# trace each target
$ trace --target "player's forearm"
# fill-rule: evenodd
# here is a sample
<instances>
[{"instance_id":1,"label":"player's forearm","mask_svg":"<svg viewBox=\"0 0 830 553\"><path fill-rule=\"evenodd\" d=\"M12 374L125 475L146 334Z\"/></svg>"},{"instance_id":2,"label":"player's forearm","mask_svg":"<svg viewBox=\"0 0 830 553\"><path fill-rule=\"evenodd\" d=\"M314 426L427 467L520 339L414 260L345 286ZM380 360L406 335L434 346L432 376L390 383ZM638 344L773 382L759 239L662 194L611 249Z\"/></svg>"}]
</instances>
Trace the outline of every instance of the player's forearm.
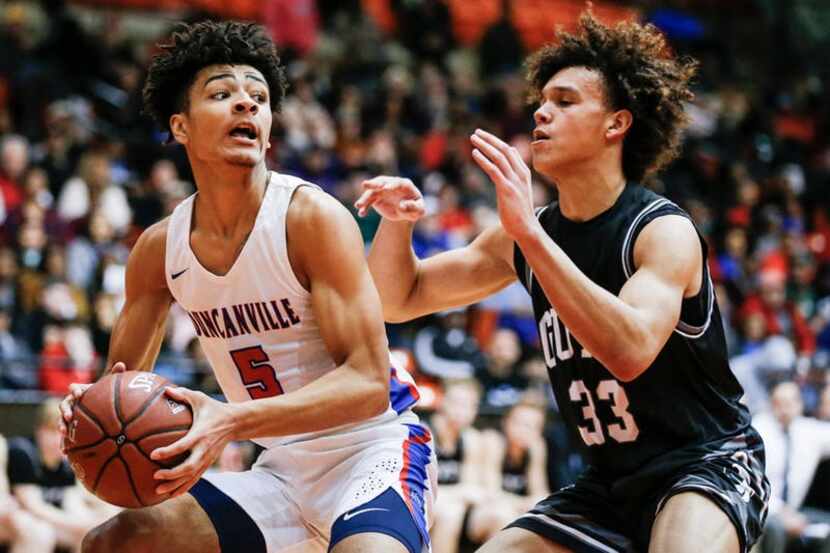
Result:
<instances>
[{"instance_id":1,"label":"player's forearm","mask_svg":"<svg viewBox=\"0 0 830 553\"><path fill-rule=\"evenodd\" d=\"M414 224L410 222L383 219L373 241L368 257L368 265L382 302L384 318L390 322L397 322L408 319L406 305L412 294L417 283L418 260L412 249L412 236Z\"/></svg>"},{"instance_id":2,"label":"player's forearm","mask_svg":"<svg viewBox=\"0 0 830 553\"><path fill-rule=\"evenodd\" d=\"M389 404L389 386L388 367L384 369L385 379L371 378L345 363L313 382L294 392L271 398L234 404L230 406L233 419L234 439L239 440L273 437L319 431L367 420L384 412Z\"/></svg>"},{"instance_id":3,"label":"player's forearm","mask_svg":"<svg viewBox=\"0 0 830 553\"><path fill-rule=\"evenodd\" d=\"M636 377L652 362L659 349L647 326L640 318L635 309L588 278L544 231L539 225L518 238L517 242L532 270L536 281L542 286L546 296L564 325L586 350L620 380L627 381Z\"/></svg>"}]
</instances>

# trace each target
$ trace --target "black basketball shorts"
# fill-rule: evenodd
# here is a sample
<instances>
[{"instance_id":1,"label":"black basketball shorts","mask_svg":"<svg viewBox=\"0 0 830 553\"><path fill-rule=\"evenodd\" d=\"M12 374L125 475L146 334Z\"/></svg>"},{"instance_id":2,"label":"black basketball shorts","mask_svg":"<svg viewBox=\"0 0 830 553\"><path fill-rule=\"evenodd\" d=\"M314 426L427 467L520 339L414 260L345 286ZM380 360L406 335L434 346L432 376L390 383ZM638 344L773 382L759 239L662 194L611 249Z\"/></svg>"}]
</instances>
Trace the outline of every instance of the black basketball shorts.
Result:
<instances>
[{"instance_id":1,"label":"black basketball shorts","mask_svg":"<svg viewBox=\"0 0 830 553\"><path fill-rule=\"evenodd\" d=\"M695 492L709 498L725 512L736 528L743 553L747 552L760 536L767 511L769 484L764 474L763 445L759 443L741 448L731 447L712 452L668 476L661 475L662 482L655 484L653 471L639 479L637 475L626 476L624 485L618 480L603 479L595 470L589 469L571 486L561 489L539 503L530 511L508 526L522 528L543 536L578 553L647 553L651 529L658 514L672 496L685 492Z\"/></svg>"}]
</instances>

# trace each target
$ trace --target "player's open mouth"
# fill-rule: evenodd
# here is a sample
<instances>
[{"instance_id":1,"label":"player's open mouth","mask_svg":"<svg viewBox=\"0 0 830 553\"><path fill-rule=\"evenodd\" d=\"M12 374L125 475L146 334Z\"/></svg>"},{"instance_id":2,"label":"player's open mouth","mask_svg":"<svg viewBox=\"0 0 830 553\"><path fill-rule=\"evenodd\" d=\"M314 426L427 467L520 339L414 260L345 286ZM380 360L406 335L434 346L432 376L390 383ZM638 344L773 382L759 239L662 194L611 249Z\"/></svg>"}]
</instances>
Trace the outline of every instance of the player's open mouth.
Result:
<instances>
[{"instance_id":1,"label":"player's open mouth","mask_svg":"<svg viewBox=\"0 0 830 553\"><path fill-rule=\"evenodd\" d=\"M543 131L537 129L532 132L532 136L533 140L531 145L536 145L545 142L551 138Z\"/></svg>"},{"instance_id":2,"label":"player's open mouth","mask_svg":"<svg viewBox=\"0 0 830 553\"><path fill-rule=\"evenodd\" d=\"M242 124L234 127L229 134L235 141L247 143L252 143L256 140L257 136L256 128L248 124Z\"/></svg>"}]
</instances>

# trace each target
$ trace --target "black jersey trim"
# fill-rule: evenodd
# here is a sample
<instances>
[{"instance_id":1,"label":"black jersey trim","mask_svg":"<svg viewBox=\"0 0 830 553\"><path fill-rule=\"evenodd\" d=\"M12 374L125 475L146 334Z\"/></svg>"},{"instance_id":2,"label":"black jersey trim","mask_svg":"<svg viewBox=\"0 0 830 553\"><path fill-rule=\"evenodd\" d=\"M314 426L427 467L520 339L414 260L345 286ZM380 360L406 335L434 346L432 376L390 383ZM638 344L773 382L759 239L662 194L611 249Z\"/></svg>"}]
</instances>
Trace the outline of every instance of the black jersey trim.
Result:
<instances>
[{"instance_id":1,"label":"black jersey trim","mask_svg":"<svg viewBox=\"0 0 830 553\"><path fill-rule=\"evenodd\" d=\"M532 293L531 292L533 277L533 270L525 258L525 274L528 294ZM540 208L536 208L535 213L536 218L539 219L544 212L551 205L549 204Z\"/></svg>"},{"instance_id":2,"label":"black jersey trim","mask_svg":"<svg viewBox=\"0 0 830 553\"><path fill-rule=\"evenodd\" d=\"M631 241L634 230L637 228L641 220L651 212L667 204L672 203L667 200L661 198L652 202L643 209L634 219L630 225L623 242L621 253L621 260L623 269L626 279L630 278L634 272L634 268L630 266L628 253L631 248Z\"/></svg>"},{"instance_id":3,"label":"black jersey trim","mask_svg":"<svg viewBox=\"0 0 830 553\"><path fill-rule=\"evenodd\" d=\"M679 211L678 215L685 215L681 209L674 203L664 198L660 198L647 205L634 219L630 225L624 239L621 254L621 261L626 280L632 276L634 269L630 260L633 256L629 255L632 247L632 239L634 232L645 217L651 213L665 206L675 206ZM714 304L714 286L704 258L703 270L706 278L700 292L705 292L704 287L708 286L708 303L705 324L698 326L679 320L673 331L686 338L693 339L700 338L707 330L711 322Z\"/></svg>"},{"instance_id":4,"label":"black jersey trim","mask_svg":"<svg viewBox=\"0 0 830 553\"><path fill-rule=\"evenodd\" d=\"M675 332L687 338L691 338L693 339L701 337L706 331L710 325L713 311L715 294L710 272L703 266L707 274L709 300L707 310L707 317L705 323L701 326L694 326L679 320L677 326L676 324Z\"/></svg>"}]
</instances>

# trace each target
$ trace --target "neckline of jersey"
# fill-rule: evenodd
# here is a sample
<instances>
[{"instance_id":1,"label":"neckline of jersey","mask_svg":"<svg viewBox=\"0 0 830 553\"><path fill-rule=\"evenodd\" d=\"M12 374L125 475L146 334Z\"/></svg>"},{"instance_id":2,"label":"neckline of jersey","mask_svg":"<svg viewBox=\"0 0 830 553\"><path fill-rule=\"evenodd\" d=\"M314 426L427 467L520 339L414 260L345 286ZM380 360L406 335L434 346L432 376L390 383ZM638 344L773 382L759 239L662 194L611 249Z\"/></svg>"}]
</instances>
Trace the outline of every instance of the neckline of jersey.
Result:
<instances>
[{"instance_id":1,"label":"neckline of jersey","mask_svg":"<svg viewBox=\"0 0 830 553\"><path fill-rule=\"evenodd\" d=\"M613 216L621 208L624 203L625 198L629 195L636 185L634 183L626 182L625 186L613 204L609 208L592 218L585 221L574 221L566 217L562 212L558 202L556 206L556 211L559 216L559 221L562 226L570 227L576 229L582 229L591 228L599 225Z\"/></svg>"},{"instance_id":2,"label":"neckline of jersey","mask_svg":"<svg viewBox=\"0 0 830 553\"><path fill-rule=\"evenodd\" d=\"M205 267L198 258L192 248L190 241L190 234L192 230L193 212L195 209L195 200L198 193L194 194L188 214L187 225L187 239L186 241L187 249L196 267L210 278L220 280L229 278L248 248L252 240L254 234L260 225L260 220L264 211L264 206L269 197L269 193L272 187L271 182L274 176L274 171L269 171L265 186L265 190L252 227L250 231L231 266L225 274L221 275L215 273Z\"/></svg>"}]
</instances>

